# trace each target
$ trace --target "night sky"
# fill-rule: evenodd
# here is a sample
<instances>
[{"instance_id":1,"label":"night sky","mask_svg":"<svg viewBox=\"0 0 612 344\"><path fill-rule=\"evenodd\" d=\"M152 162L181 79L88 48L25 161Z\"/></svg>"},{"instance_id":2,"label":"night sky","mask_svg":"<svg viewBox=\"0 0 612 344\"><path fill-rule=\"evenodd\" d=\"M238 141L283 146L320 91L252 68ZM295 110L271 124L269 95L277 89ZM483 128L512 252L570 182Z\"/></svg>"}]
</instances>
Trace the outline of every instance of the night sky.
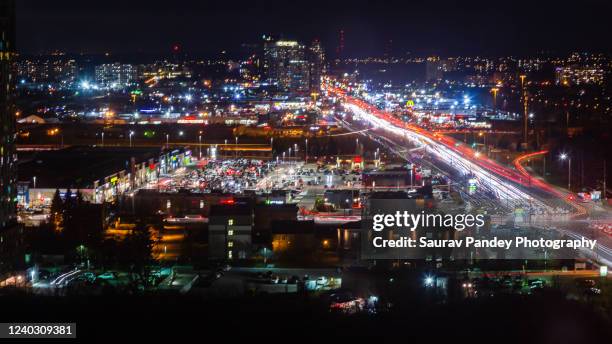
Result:
<instances>
[{"instance_id":1,"label":"night sky","mask_svg":"<svg viewBox=\"0 0 612 344\"><path fill-rule=\"evenodd\" d=\"M264 5L256 1L244 2L228 0L220 1L191 1L179 0L157 1L127 0L92 1L52 0L17 0L18 32L18 49L24 53L47 52L56 49L71 52L100 53L143 53L162 54L169 53L173 44L180 44L184 53L195 55L212 55L224 50L238 52L242 43L256 43L264 33L279 34L306 42L318 37L333 57L340 28L345 30L345 56L381 56L387 52L399 57L407 53L454 55L460 54L483 55L509 54L520 55L543 51L558 53L580 50L610 52L610 42L612 5L606 0L556 1L451 1L439 0L417 1L317 1L265 1Z\"/></svg>"}]
</instances>

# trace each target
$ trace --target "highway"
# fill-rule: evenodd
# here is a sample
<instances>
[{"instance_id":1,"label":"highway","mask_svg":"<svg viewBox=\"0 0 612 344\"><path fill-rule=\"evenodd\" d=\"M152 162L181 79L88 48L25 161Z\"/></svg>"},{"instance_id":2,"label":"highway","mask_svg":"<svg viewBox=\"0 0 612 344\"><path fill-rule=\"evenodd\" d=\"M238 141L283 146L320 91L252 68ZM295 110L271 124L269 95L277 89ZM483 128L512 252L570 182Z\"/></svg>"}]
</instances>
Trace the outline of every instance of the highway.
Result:
<instances>
[{"instance_id":1,"label":"highway","mask_svg":"<svg viewBox=\"0 0 612 344\"><path fill-rule=\"evenodd\" d=\"M530 225L556 230L573 238L586 236L590 233L575 228L573 219L583 218L587 213L584 207L577 204L575 200L569 199L565 193L539 179L533 178L523 169L511 169L483 156L480 152L450 137L428 131L403 121L356 97L350 95L342 89L326 83L323 87L328 96L341 100L342 106L356 118L365 122L376 131L383 131L391 135L384 135L386 141L395 143L398 138L406 140L416 146L423 147L426 152L440 162L450 167L461 175L475 178L480 184L492 191L492 197L505 203L507 208L527 210L530 215ZM612 253L607 238L602 238L594 252L584 252L587 256L607 265L612 264ZM401 156L407 150L396 145L391 150ZM562 229L554 224L564 224Z\"/></svg>"}]
</instances>

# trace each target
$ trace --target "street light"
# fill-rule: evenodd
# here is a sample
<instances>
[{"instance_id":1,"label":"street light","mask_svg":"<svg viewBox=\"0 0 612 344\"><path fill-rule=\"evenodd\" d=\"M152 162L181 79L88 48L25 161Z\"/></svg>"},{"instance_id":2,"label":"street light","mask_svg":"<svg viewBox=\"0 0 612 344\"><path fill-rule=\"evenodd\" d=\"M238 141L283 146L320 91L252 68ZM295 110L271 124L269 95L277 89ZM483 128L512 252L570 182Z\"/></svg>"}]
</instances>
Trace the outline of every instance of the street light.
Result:
<instances>
[{"instance_id":1,"label":"street light","mask_svg":"<svg viewBox=\"0 0 612 344\"><path fill-rule=\"evenodd\" d=\"M434 277L429 275L425 277L424 281L425 287L433 287L434 285Z\"/></svg>"},{"instance_id":2,"label":"street light","mask_svg":"<svg viewBox=\"0 0 612 344\"><path fill-rule=\"evenodd\" d=\"M571 191L571 158L568 154L564 153L562 153L559 158L563 161L567 159L568 161L568 190Z\"/></svg>"},{"instance_id":3,"label":"street light","mask_svg":"<svg viewBox=\"0 0 612 344\"><path fill-rule=\"evenodd\" d=\"M305 162L307 162L308 158L308 140L306 137L305 142Z\"/></svg>"},{"instance_id":4,"label":"street light","mask_svg":"<svg viewBox=\"0 0 612 344\"><path fill-rule=\"evenodd\" d=\"M130 147L132 147L132 138L134 134L134 131L130 131L129 133L129 137Z\"/></svg>"},{"instance_id":5,"label":"street light","mask_svg":"<svg viewBox=\"0 0 612 344\"><path fill-rule=\"evenodd\" d=\"M493 100L494 100L493 104L494 112L496 109L496 102L497 94L499 90L499 88L495 87L494 86L491 90L491 91L493 94Z\"/></svg>"},{"instance_id":6,"label":"street light","mask_svg":"<svg viewBox=\"0 0 612 344\"><path fill-rule=\"evenodd\" d=\"M201 151L202 145L202 136L200 135L198 136L199 148L199 159L203 158L202 157L202 149Z\"/></svg>"},{"instance_id":7,"label":"street light","mask_svg":"<svg viewBox=\"0 0 612 344\"><path fill-rule=\"evenodd\" d=\"M169 134L166 134L166 147L168 150L169 146Z\"/></svg>"},{"instance_id":8,"label":"street light","mask_svg":"<svg viewBox=\"0 0 612 344\"><path fill-rule=\"evenodd\" d=\"M101 146L104 147L104 133L102 130L101 135Z\"/></svg>"}]
</instances>

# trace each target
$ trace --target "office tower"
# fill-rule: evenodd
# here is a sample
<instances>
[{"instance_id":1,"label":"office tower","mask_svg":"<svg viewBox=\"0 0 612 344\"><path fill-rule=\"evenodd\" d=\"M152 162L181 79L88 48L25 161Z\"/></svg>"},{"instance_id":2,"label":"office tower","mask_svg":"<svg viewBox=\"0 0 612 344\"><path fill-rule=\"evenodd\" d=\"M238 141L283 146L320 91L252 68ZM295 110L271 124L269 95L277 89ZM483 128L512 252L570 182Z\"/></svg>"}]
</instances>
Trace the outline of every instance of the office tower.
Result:
<instances>
[{"instance_id":1,"label":"office tower","mask_svg":"<svg viewBox=\"0 0 612 344\"><path fill-rule=\"evenodd\" d=\"M311 92L319 92L321 83L321 78L325 71L325 55L322 47L319 41L315 40L311 45L309 49L310 76L310 88Z\"/></svg>"},{"instance_id":2,"label":"office tower","mask_svg":"<svg viewBox=\"0 0 612 344\"><path fill-rule=\"evenodd\" d=\"M280 40L276 41L268 40L264 42L264 57L265 61L264 70L267 76L268 82L276 84L281 91L293 93L301 93L308 92L310 83L309 70L310 72L309 64L306 58L306 51L305 46L301 45L296 41Z\"/></svg>"}]
</instances>

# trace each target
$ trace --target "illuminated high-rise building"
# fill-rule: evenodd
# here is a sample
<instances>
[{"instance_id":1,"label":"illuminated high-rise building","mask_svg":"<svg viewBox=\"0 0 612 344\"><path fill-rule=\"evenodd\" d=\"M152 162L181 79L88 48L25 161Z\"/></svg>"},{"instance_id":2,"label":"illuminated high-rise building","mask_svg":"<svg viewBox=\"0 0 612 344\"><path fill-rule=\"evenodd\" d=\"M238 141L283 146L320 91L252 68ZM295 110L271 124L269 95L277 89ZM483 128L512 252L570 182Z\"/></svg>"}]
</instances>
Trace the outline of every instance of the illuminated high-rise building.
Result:
<instances>
[{"instance_id":1,"label":"illuminated high-rise building","mask_svg":"<svg viewBox=\"0 0 612 344\"><path fill-rule=\"evenodd\" d=\"M103 64L95 67L95 76L96 84L102 88L121 89L132 86L136 82L137 72L136 68L130 64L114 63L109 64Z\"/></svg>"},{"instance_id":2,"label":"illuminated high-rise building","mask_svg":"<svg viewBox=\"0 0 612 344\"><path fill-rule=\"evenodd\" d=\"M310 88L311 92L317 92L320 90L321 82L321 78L325 71L325 56L324 51L319 41L315 39L309 48L310 77Z\"/></svg>"},{"instance_id":3,"label":"illuminated high-rise building","mask_svg":"<svg viewBox=\"0 0 612 344\"><path fill-rule=\"evenodd\" d=\"M11 100L14 86L14 80L12 64L15 54L15 4L13 0L0 0L0 231L15 223L16 217L15 211L16 199L16 164L15 141L15 109Z\"/></svg>"},{"instance_id":4,"label":"illuminated high-rise building","mask_svg":"<svg viewBox=\"0 0 612 344\"><path fill-rule=\"evenodd\" d=\"M296 41L282 40L272 41L274 40L268 40L264 42L264 71L267 77L268 82L276 84L280 90L285 92L300 93L308 92L310 87L310 68L309 63L306 57L306 48Z\"/></svg>"}]
</instances>

